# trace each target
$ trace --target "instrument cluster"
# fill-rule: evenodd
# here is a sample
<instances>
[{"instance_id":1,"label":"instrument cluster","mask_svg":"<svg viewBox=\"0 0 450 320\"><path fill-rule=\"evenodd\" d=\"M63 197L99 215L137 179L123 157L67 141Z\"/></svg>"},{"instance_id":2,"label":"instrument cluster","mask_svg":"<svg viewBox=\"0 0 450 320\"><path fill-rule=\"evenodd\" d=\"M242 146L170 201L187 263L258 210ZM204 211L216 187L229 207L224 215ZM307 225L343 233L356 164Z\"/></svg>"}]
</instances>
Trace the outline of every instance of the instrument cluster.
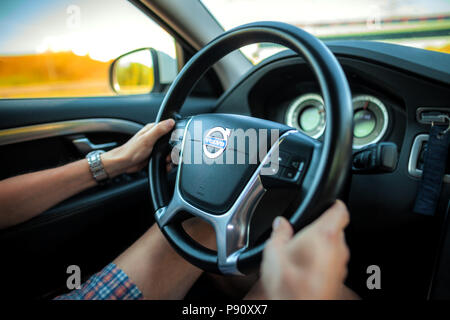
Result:
<instances>
[{"instance_id":1,"label":"instrument cluster","mask_svg":"<svg viewBox=\"0 0 450 320\"><path fill-rule=\"evenodd\" d=\"M352 101L354 113L353 148L358 149L381 140L385 134L387 130L389 122L389 115L385 105L381 100L371 95L361 94L353 97ZM313 93L306 93L293 100L288 107L285 116L285 123L290 126L295 128L318 140L324 133L326 126L326 115L323 98L319 94Z\"/></svg>"}]
</instances>

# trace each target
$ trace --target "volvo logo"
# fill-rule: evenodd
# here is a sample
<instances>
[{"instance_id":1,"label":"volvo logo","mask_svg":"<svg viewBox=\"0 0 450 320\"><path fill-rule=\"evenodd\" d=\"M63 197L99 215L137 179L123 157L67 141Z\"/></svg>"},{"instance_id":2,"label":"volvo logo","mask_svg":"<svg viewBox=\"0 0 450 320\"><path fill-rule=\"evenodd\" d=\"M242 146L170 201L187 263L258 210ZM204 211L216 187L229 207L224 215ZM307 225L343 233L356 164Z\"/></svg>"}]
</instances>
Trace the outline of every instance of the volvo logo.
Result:
<instances>
[{"instance_id":1,"label":"volvo logo","mask_svg":"<svg viewBox=\"0 0 450 320\"><path fill-rule=\"evenodd\" d=\"M225 150L227 146L228 140L231 130L220 127L214 127L207 132L204 139L203 146L203 150L205 154L208 158L216 158L220 156Z\"/></svg>"}]
</instances>

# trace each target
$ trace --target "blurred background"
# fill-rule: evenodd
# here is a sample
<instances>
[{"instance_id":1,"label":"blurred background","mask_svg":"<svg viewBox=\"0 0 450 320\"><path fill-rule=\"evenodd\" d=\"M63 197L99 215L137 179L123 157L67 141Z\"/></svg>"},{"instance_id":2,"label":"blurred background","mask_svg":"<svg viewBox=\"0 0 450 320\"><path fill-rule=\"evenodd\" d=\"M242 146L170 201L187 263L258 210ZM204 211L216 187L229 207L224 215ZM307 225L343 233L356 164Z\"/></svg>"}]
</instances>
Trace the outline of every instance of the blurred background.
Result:
<instances>
[{"instance_id":1,"label":"blurred background","mask_svg":"<svg viewBox=\"0 0 450 320\"><path fill-rule=\"evenodd\" d=\"M202 0L203 2L226 30L242 24L262 20L273 20L286 22L302 28L323 40L368 40L390 42L426 49L450 53L450 0ZM247 47L243 51L255 64L283 48L271 44L260 44Z\"/></svg>"},{"instance_id":2,"label":"blurred background","mask_svg":"<svg viewBox=\"0 0 450 320\"><path fill-rule=\"evenodd\" d=\"M112 61L119 56L138 48L151 47L165 53L175 59L175 43L173 38L152 20L127 0L42 0L38 1L22 0L1 0L0 8L0 98L76 97L81 96L101 96L116 95L109 83L109 69Z\"/></svg>"},{"instance_id":3,"label":"blurred background","mask_svg":"<svg viewBox=\"0 0 450 320\"><path fill-rule=\"evenodd\" d=\"M44 0L36 1L14 0L1 0L0 6L0 98L76 97L81 96L104 96L116 94L109 84L109 69L113 59L127 52L140 48L150 47L176 59L175 40L165 31L127 0ZM275 20L290 23L300 27L324 40L334 40L345 39L382 41L450 53L450 0L201 0L226 30L244 23L261 20ZM284 48L275 45L262 43L245 47L241 51L255 64Z\"/></svg>"}]
</instances>

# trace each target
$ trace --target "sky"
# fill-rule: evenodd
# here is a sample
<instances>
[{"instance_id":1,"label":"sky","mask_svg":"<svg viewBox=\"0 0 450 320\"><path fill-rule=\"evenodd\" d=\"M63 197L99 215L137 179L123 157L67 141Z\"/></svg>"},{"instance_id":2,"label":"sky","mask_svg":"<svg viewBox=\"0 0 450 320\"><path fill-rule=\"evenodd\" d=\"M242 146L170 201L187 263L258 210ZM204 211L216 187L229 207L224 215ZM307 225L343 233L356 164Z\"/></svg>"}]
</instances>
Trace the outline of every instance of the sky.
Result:
<instances>
[{"instance_id":1,"label":"sky","mask_svg":"<svg viewBox=\"0 0 450 320\"><path fill-rule=\"evenodd\" d=\"M175 57L175 51L173 39L150 19L126 0L0 0L0 55L33 54L48 51L72 51L79 55L89 54L91 58L101 61L107 61L131 50L143 47L153 47ZM260 20L275 20L300 24L341 20L366 19L375 13L383 17L400 15L409 16L450 13L450 0L202 0L226 29L248 22Z\"/></svg>"},{"instance_id":2,"label":"sky","mask_svg":"<svg viewBox=\"0 0 450 320\"><path fill-rule=\"evenodd\" d=\"M101 61L107 61L134 49L145 47L153 47L175 57L175 50L173 38L139 10L126 0L44 0L0 0L0 55L32 54L48 51L72 51L79 55L89 54L91 58Z\"/></svg>"}]
</instances>

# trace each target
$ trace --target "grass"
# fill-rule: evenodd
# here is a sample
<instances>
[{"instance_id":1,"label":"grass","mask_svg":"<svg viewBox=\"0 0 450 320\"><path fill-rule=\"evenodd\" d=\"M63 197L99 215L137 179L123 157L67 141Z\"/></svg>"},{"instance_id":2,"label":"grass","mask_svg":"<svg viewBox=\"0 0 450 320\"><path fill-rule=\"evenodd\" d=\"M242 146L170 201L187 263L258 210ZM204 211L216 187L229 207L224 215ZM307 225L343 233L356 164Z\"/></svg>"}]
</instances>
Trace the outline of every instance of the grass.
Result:
<instances>
[{"instance_id":1,"label":"grass","mask_svg":"<svg viewBox=\"0 0 450 320\"><path fill-rule=\"evenodd\" d=\"M89 56L78 56L70 52L62 52L58 53L46 53L33 55L13 56L0 57L0 98L28 98L51 97L66 97L106 95L110 95L114 94L109 85L109 67L111 62L102 62L91 59Z\"/></svg>"}]
</instances>

